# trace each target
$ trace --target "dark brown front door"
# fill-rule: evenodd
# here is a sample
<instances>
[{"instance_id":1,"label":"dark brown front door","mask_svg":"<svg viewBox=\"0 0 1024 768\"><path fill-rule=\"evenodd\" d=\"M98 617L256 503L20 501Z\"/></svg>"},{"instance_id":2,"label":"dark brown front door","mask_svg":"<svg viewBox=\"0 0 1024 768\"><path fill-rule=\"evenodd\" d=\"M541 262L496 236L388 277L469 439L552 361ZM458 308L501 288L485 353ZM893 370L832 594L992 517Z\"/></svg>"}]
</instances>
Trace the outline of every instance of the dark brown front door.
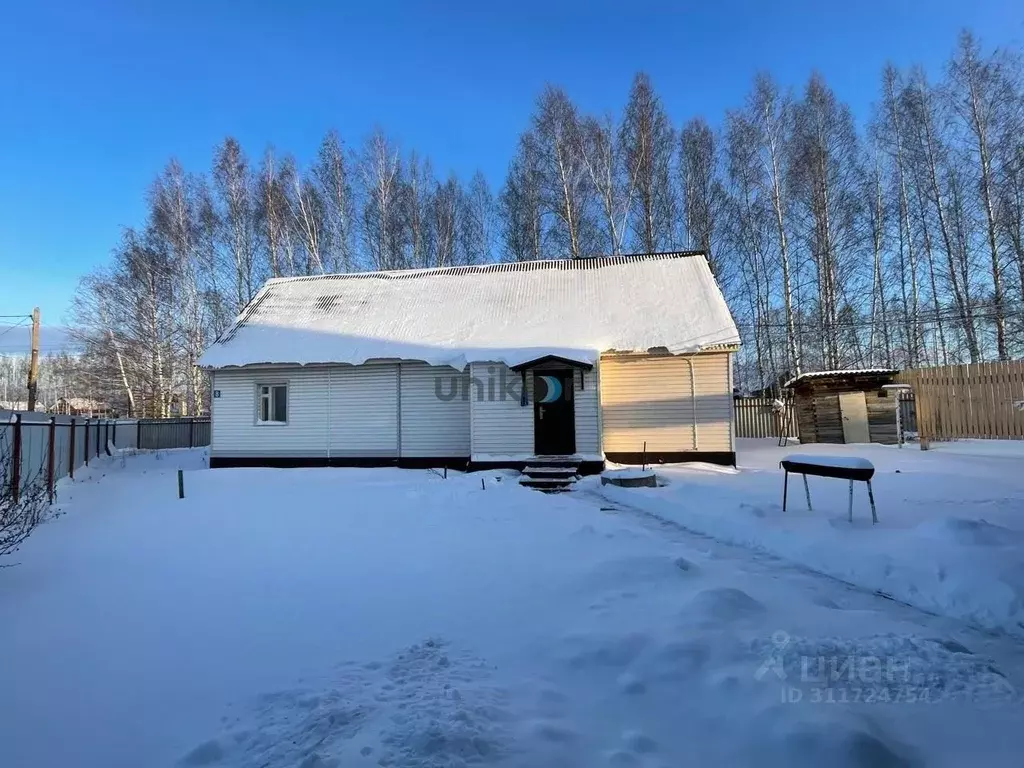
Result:
<instances>
[{"instance_id":1,"label":"dark brown front door","mask_svg":"<svg viewBox=\"0 0 1024 768\"><path fill-rule=\"evenodd\" d=\"M540 370L533 373L535 444L535 453L539 455L567 455L575 453L574 394L574 379L572 370Z\"/></svg>"}]
</instances>

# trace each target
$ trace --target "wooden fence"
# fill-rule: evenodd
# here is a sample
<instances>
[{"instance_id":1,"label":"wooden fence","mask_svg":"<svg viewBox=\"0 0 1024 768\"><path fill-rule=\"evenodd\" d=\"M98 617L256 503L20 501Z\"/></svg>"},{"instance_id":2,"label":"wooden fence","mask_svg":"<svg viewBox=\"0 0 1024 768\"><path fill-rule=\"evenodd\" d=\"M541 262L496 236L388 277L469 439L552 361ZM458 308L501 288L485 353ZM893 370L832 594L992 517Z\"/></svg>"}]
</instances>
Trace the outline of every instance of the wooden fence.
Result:
<instances>
[{"instance_id":1,"label":"wooden fence","mask_svg":"<svg viewBox=\"0 0 1024 768\"><path fill-rule=\"evenodd\" d=\"M986 363L944 366L905 370L896 379L912 387L915 395L917 426L922 441L967 438L1024 439L1024 361Z\"/></svg>"},{"instance_id":2,"label":"wooden fence","mask_svg":"<svg viewBox=\"0 0 1024 768\"><path fill-rule=\"evenodd\" d=\"M787 431L787 437L797 437L795 420L793 416L791 400L784 400L784 407L780 412L773 409L774 398L750 397L734 397L734 408L736 436L740 438L778 438L782 429Z\"/></svg>"}]
</instances>

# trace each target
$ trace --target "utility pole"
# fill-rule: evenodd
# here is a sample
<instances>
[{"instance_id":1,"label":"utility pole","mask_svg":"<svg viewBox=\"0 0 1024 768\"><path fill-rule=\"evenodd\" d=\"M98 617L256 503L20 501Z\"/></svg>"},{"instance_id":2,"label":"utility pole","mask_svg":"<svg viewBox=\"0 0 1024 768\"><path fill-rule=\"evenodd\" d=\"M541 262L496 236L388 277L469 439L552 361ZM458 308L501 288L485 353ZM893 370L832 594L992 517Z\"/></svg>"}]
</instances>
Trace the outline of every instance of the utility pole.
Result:
<instances>
[{"instance_id":1,"label":"utility pole","mask_svg":"<svg viewBox=\"0 0 1024 768\"><path fill-rule=\"evenodd\" d=\"M31 350L31 356L28 380L28 398L27 409L31 412L35 411L37 397L38 385L39 363L40 329L40 311L37 306L32 313Z\"/></svg>"}]
</instances>

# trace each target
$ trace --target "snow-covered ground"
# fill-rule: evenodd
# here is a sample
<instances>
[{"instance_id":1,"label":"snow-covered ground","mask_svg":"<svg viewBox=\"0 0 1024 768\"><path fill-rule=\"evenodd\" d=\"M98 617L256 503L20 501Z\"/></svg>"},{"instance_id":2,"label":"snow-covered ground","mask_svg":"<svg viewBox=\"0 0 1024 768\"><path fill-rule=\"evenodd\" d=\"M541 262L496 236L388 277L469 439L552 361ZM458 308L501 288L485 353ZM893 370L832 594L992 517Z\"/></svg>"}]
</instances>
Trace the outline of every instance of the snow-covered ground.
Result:
<instances>
[{"instance_id":1,"label":"snow-covered ground","mask_svg":"<svg viewBox=\"0 0 1024 768\"><path fill-rule=\"evenodd\" d=\"M816 445L779 447L775 440L739 440L739 470L694 464L657 468L666 487L633 492L607 487L606 494L698 532L781 557L867 589L882 593L934 613L961 619L979 627L1024 636L1024 442L972 440L934 444L932 450L878 445ZM880 522L872 526L866 485L854 482L854 524L848 522L848 482L829 478L808 477L814 511L808 511L800 475L790 475L788 511L782 512L782 475L778 462L786 457L823 457L822 461L851 465L866 459L877 468L873 484Z\"/></svg>"},{"instance_id":2,"label":"snow-covered ground","mask_svg":"<svg viewBox=\"0 0 1024 768\"><path fill-rule=\"evenodd\" d=\"M169 452L104 462L61 488L62 517L42 527L0 575L0 765L22 768L410 766L803 766L1018 765L1024 746L1019 690L1024 683L1024 643L1012 634L985 632L950 616L934 615L817 573L823 565L790 552L786 560L753 551L760 532L791 530L794 537L832 547L828 532L869 553L882 546L856 543L916 535L915 562L926 563L926 548L988 547L987 525L965 538L942 519L985 519L1007 531L1024 484L1013 458L870 448L860 451L880 469L876 486L882 524L839 527L846 510L843 482L811 479L816 512L804 513L799 494L780 523L778 448L744 451L741 472L702 468L664 471L671 484L659 489L611 489L590 478L575 493L552 497L518 487L511 474L440 475L400 470L205 470L203 452ZM740 547L695 533L715 511L723 518L753 518ZM184 466L186 499L177 499L175 470Z\"/></svg>"}]
</instances>

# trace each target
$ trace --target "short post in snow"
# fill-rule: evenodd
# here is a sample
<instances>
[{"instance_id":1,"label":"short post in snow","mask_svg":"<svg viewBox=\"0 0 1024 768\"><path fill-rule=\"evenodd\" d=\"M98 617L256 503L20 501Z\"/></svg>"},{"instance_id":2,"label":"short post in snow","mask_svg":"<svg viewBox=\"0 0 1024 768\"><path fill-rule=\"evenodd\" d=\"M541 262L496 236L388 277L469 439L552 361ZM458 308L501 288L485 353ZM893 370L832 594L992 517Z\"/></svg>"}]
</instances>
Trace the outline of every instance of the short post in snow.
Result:
<instances>
[{"instance_id":1,"label":"short post in snow","mask_svg":"<svg viewBox=\"0 0 1024 768\"><path fill-rule=\"evenodd\" d=\"M642 466L642 470L646 471L646 441L643 442Z\"/></svg>"},{"instance_id":2,"label":"short post in snow","mask_svg":"<svg viewBox=\"0 0 1024 768\"><path fill-rule=\"evenodd\" d=\"M177 472L178 490L178 499L184 499L184 489L183 470L179 468Z\"/></svg>"},{"instance_id":3,"label":"short post in snow","mask_svg":"<svg viewBox=\"0 0 1024 768\"><path fill-rule=\"evenodd\" d=\"M481 478L481 486L482 490L486 490L484 478Z\"/></svg>"},{"instance_id":4,"label":"short post in snow","mask_svg":"<svg viewBox=\"0 0 1024 768\"><path fill-rule=\"evenodd\" d=\"M76 420L71 417L70 424L69 447L69 475L72 480L74 479L74 475L76 452L75 440L76 434Z\"/></svg>"},{"instance_id":5,"label":"short post in snow","mask_svg":"<svg viewBox=\"0 0 1024 768\"><path fill-rule=\"evenodd\" d=\"M11 457L10 493L14 505L18 505L21 487L22 441L22 416L19 412L15 417L13 424L13 443Z\"/></svg>"},{"instance_id":6,"label":"short post in snow","mask_svg":"<svg viewBox=\"0 0 1024 768\"><path fill-rule=\"evenodd\" d=\"M48 450L47 473L47 483L49 502L52 503L54 499L55 469L55 450L56 428L56 417L51 415L48 428Z\"/></svg>"}]
</instances>

